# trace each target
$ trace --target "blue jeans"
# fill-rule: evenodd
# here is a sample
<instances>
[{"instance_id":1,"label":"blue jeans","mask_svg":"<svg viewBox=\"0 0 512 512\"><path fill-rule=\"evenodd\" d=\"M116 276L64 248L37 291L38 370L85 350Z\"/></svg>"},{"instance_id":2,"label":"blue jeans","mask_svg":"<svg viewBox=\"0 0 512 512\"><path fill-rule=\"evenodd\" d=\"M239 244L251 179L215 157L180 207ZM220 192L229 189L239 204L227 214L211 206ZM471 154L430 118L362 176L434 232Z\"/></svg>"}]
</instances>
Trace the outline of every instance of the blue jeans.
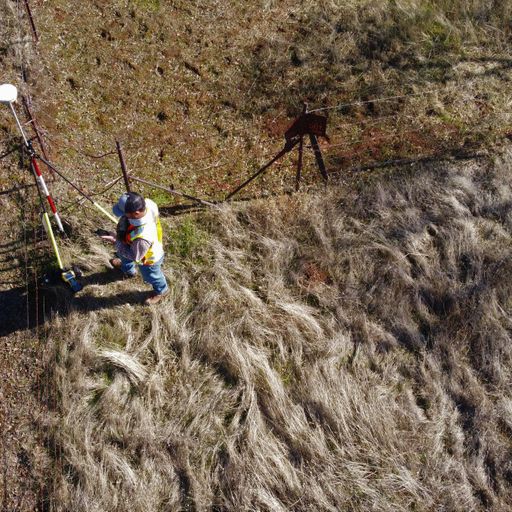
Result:
<instances>
[{"instance_id":1,"label":"blue jeans","mask_svg":"<svg viewBox=\"0 0 512 512\"><path fill-rule=\"evenodd\" d=\"M164 258L163 256L159 261L152 265L138 265L139 269L144 281L145 282L153 286L155 293L159 295L168 291L168 288L166 280L161 268ZM121 271L129 275L135 275L137 271L136 269L137 265L134 261L121 257L122 264Z\"/></svg>"}]
</instances>

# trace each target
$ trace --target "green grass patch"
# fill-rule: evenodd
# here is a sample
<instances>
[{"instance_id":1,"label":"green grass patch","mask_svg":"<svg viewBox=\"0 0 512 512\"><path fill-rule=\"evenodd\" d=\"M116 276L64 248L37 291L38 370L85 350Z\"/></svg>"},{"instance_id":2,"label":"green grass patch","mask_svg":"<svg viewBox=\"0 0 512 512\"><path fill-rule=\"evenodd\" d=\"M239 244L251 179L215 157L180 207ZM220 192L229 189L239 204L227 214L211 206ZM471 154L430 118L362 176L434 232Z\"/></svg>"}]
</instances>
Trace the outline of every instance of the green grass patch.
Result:
<instances>
[{"instance_id":1,"label":"green grass patch","mask_svg":"<svg viewBox=\"0 0 512 512\"><path fill-rule=\"evenodd\" d=\"M97 388L93 390L87 399L88 404L92 407L94 407L98 405L102 398L104 393L113 382L114 378L114 373L111 368L109 368L99 374L98 384Z\"/></svg>"},{"instance_id":2,"label":"green grass patch","mask_svg":"<svg viewBox=\"0 0 512 512\"><path fill-rule=\"evenodd\" d=\"M169 255L181 260L188 260L189 262L198 263L202 262L204 258L201 254L201 250L208 240L208 236L206 232L201 229L193 218L189 217L183 220L180 224L168 231L164 232L164 236L167 240L166 249Z\"/></svg>"},{"instance_id":3,"label":"green grass patch","mask_svg":"<svg viewBox=\"0 0 512 512\"><path fill-rule=\"evenodd\" d=\"M160 8L161 4L160 0L133 0L132 2L134 6L141 9L146 11L153 12L158 11Z\"/></svg>"},{"instance_id":4,"label":"green grass patch","mask_svg":"<svg viewBox=\"0 0 512 512\"><path fill-rule=\"evenodd\" d=\"M274 368L279 375L284 386L288 387L292 385L294 381L294 366L292 361L288 360L280 360L275 363Z\"/></svg>"},{"instance_id":5,"label":"green grass patch","mask_svg":"<svg viewBox=\"0 0 512 512\"><path fill-rule=\"evenodd\" d=\"M162 190L158 190L153 192L149 195L149 198L155 202L158 206L159 207L166 206L172 203L173 197L172 195Z\"/></svg>"},{"instance_id":6,"label":"green grass patch","mask_svg":"<svg viewBox=\"0 0 512 512\"><path fill-rule=\"evenodd\" d=\"M126 345L126 339L124 333L119 331L119 327L117 326L106 323L104 323L99 326L95 336L96 341L98 346L111 348L118 349L123 349Z\"/></svg>"}]
</instances>

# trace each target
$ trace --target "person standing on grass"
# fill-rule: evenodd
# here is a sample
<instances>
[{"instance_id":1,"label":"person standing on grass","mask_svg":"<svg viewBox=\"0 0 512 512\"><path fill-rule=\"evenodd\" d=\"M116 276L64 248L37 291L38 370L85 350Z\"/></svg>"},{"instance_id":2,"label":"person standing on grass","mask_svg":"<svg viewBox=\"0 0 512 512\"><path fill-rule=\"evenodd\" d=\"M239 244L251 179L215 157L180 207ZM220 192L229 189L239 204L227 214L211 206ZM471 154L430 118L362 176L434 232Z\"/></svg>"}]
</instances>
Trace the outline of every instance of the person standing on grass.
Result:
<instances>
[{"instance_id":1,"label":"person standing on grass","mask_svg":"<svg viewBox=\"0 0 512 512\"><path fill-rule=\"evenodd\" d=\"M110 262L113 268L121 270L125 277L134 277L139 269L144 281L153 286L153 292L145 299L145 304L150 305L157 304L168 291L168 286L161 268L164 257L164 251L162 241L162 231L159 217L158 206L150 199L145 199L137 193L129 192L122 195L113 209L114 214L120 218L118 223L116 237L112 234L100 236L102 239L115 244L117 257L111 259Z\"/></svg>"}]
</instances>

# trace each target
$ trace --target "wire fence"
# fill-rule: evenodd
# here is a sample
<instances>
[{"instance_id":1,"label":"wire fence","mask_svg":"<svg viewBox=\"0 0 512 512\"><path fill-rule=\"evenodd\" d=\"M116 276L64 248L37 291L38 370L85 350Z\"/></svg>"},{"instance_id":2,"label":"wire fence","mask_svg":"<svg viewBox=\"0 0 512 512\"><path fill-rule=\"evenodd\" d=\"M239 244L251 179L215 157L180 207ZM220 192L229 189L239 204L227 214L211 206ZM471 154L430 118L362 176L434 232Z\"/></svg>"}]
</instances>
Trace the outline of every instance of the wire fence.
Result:
<instances>
[{"instance_id":1,"label":"wire fence","mask_svg":"<svg viewBox=\"0 0 512 512\"><path fill-rule=\"evenodd\" d=\"M359 136L351 140L344 140L338 143L331 143L323 145L323 150L327 155L336 154L337 148L346 148L350 155L354 157L375 146L398 137L402 136L402 142L412 135L421 135L425 133L425 128L414 129L408 126L404 131L395 127L391 133L368 133L363 137ZM395 120L404 114L396 113L369 119L364 119L354 123L348 122L338 126L338 131L343 128L357 127L366 130L390 120ZM101 159L115 156L118 152L114 150L98 154L93 154L82 150L60 136L55 137L46 135L49 139L57 142L65 147L91 159ZM122 175L102 184L102 189L93 191L88 195L95 196L103 196L121 181ZM199 173L232 165L232 161L226 158L203 167L195 168L195 172ZM277 147L257 155L259 159L263 160L277 153ZM73 201L64 201L68 204L65 210L69 210L74 205L82 204L81 199ZM8 194L19 190L19 185L8 190L0 191L0 195ZM464 134L478 133L483 128L477 128L472 130L465 130ZM193 168L197 163L206 159L200 158L188 164ZM17 148L14 148L0 156L5 157L15 152ZM127 147L140 149L140 145L132 144ZM303 149L314 149L310 144L305 144ZM318 112L320 109L313 109L307 113ZM243 179L236 180L233 186L243 180ZM222 202L222 199L216 199L215 203ZM338 153L338 157L348 156ZM26 188L30 188L34 185L28 184ZM511 115L503 111L502 115ZM390 100L398 97L384 98ZM402 161L398 157L397 162Z\"/></svg>"},{"instance_id":2,"label":"wire fence","mask_svg":"<svg viewBox=\"0 0 512 512\"><path fill-rule=\"evenodd\" d=\"M424 92L413 93L380 98L376 98L368 100L356 101L347 103L343 103L332 106L322 107L310 110L308 110L309 113L313 113L324 112L332 110L338 110L349 107L354 106L358 106L367 104L371 104L385 102L395 101L395 100L408 98L420 96L426 96L430 94L434 94L438 91L422 91Z\"/></svg>"},{"instance_id":3,"label":"wire fence","mask_svg":"<svg viewBox=\"0 0 512 512\"><path fill-rule=\"evenodd\" d=\"M45 332L41 327L44 320L39 313L45 309L44 298L38 285L40 276L31 267L31 260L43 252L42 232L36 228L38 222L33 213L31 218L28 209L22 209L23 274L26 303L26 328L34 326L36 336L40 341L37 351L37 359L44 360ZM417 97L425 97L435 94L439 91L429 90L425 91L342 103L307 110L309 114L318 114L371 104L396 102ZM50 134L41 128L42 136L51 143L61 146L85 158L95 161L99 161L116 156L118 151L104 148L98 152L79 146L64 136ZM404 158L388 159L329 172L334 177L339 177L346 173L381 168L385 166L404 165L446 158L450 155L435 154L412 158ZM36 370L35 376L37 398L40 404L46 403L58 407L58 397L55 381L47 374ZM390 114L359 120L350 120L333 128L340 131L342 127L355 127L367 129L385 122L395 120L405 115L402 111ZM204 163L211 156L205 156L189 161L187 165L199 173L232 165L232 160L227 157ZM122 180L124 176L120 175L100 185L87 195L93 197L106 197ZM37 435L45 440L47 452L52 454L57 468L62 464L63 455L38 424ZM8 190L0 191L0 195L17 194L30 190L35 184L20 183ZM22 24L23 20L21 0L17 0L16 5L18 38L22 40L23 33ZM31 25L34 42L38 40L37 30L30 9L29 0L22 0ZM26 81L25 59L21 50L16 50L16 57L22 81ZM260 151L251 158L264 160L277 154L281 148L274 147L262 152ZM71 201L62 200L66 205L61 211L68 211L83 204L86 199L82 197ZM147 149L142 140L123 144L126 151ZM351 142L334 143L322 148L328 154L335 153L338 148L350 146ZM397 133L375 135L378 141L389 140L397 137ZM0 155L0 161L18 151L17 146ZM407 130L409 134L424 132L423 128ZM512 112L495 112L493 115L511 116ZM4 457L6 441L2 436L2 452ZM226 200L222 198L208 203L220 204ZM360 151L365 149L365 142L360 140L355 142L361 144ZM275 116L274 121L286 111L282 110ZM306 144L303 149L313 149L312 145ZM474 153L473 157L477 158L486 155ZM52 478L50 485L55 487L56 481ZM30 302L31 295L35 301L34 307ZM284 22L288 17L284 18L273 22ZM278 193L271 193L266 196L275 197ZM205 204L198 203L196 207L205 207ZM7 469L8 465L4 464L4 476ZM448 151L455 151L461 148L452 148ZM38 138L36 133L30 140ZM472 131L465 131L466 135ZM135 179L135 175L128 174ZM233 188L238 185L232 183ZM50 502L49 509L53 508ZM254 82L248 92L253 88Z\"/></svg>"}]
</instances>

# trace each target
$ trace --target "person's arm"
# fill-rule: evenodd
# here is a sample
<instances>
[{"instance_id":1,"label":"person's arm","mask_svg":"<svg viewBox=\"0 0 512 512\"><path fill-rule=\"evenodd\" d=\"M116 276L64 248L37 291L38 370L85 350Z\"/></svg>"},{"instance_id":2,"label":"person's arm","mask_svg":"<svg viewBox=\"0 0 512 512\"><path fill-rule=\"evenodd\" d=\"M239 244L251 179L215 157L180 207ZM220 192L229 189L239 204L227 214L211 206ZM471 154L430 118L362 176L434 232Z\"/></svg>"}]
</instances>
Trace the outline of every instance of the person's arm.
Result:
<instances>
[{"instance_id":1,"label":"person's arm","mask_svg":"<svg viewBox=\"0 0 512 512\"><path fill-rule=\"evenodd\" d=\"M125 235L128 229L128 219L123 215L118 221L116 228L116 233L103 230L97 230L97 232L104 241L109 242L116 245L120 242L124 242Z\"/></svg>"},{"instance_id":2,"label":"person's arm","mask_svg":"<svg viewBox=\"0 0 512 512\"><path fill-rule=\"evenodd\" d=\"M151 243L144 239L137 239L131 244L131 249L134 261L139 262L141 261L151 247Z\"/></svg>"},{"instance_id":3,"label":"person's arm","mask_svg":"<svg viewBox=\"0 0 512 512\"><path fill-rule=\"evenodd\" d=\"M151 243L146 240L138 238L129 245L119 241L116 242L116 251L119 256L132 261L141 261L144 256L147 252L151 246Z\"/></svg>"}]
</instances>

